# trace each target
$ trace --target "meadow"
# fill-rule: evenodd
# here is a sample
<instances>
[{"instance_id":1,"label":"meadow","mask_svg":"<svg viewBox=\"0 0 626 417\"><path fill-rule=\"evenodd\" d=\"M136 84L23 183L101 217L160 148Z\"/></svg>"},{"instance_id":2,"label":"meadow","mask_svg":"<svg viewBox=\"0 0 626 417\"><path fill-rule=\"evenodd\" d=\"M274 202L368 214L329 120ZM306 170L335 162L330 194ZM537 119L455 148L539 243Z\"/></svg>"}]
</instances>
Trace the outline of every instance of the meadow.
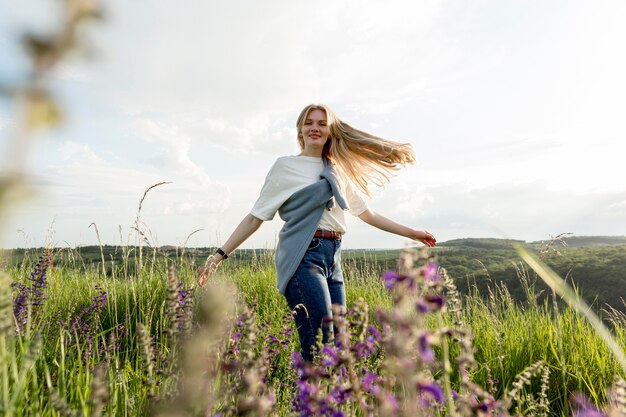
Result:
<instances>
[{"instance_id":1,"label":"meadow","mask_svg":"<svg viewBox=\"0 0 626 417\"><path fill-rule=\"evenodd\" d=\"M338 333L333 343L322 347L314 365L300 359L291 314L275 287L275 274L271 252L250 252L238 262L225 263L204 289L195 285L200 252L192 256L184 249L165 252L138 247L114 247L112 258L101 249L86 254L77 249L28 250L18 254L18 261L1 259L0 277L0 416L232 416L236 415L323 416L443 416L572 415L590 417L626 415L626 387L623 368L597 328L566 303L553 302L558 296L541 284L523 262L511 264L501 256L511 248L491 248L491 263L472 247L462 249L466 259L455 263L444 249L436 260L427 253L408 251L379 258L347 256L345 267L349 312L334 316ZM51 70L71 53L89 49L79 28L104 16L96 1L65 1L59 14L60 26L48 34L25 32L22 37L31 63L25 82L15 86L2 84L0 90L18 103L14 145L29 141L39 129L59 125L64 113L51 89ZM574 274L593 285L602 280L604 298L594 305L612 331L611 338L623 351L625 315L619 308L623 249L601 248L591 257L578 258L587 272ZM15 191L25 182L27 146L17 146L7 159L9 168L0 183L0 209L14 205ZM618 308L602 310L605 299ZM139 233L140 202L134 229Z\"/></svg>"},{"instance_id":2,"label":"meadow","mask_svg":"<svg viewBox=\"0 0 626 417\"><path fill-rule=\"evenodd\" d=\"M349 312L334 317L338 333L332 344L321 347L315 364L302 362L290 310L276 289L272 251L248 251L233 262L224 262L205 288L196 285L196 269L206 253L178 248L169 251L116 247L117 258L99 253L105 264L95 262L74 249L30 250L19 253L19 262L4 261L1 289L0 380L0 411L5 416L196 416L272 415L286 416L531 415L592 415L598 406L608 415L624 415L626 398L623 370L593 326L565 303L552 302L558 297L537 290L537 277L520 261L515 264L516 276L525 297L513 297L506 286L494 281L485 291L470 285L462 295L446 270L445 255L413 250L398 252L380 262L347 252L344 262ZM619 310L609 309L602 313L620 347L625 347L625 316Z\"/></svg>"}]
</instances>

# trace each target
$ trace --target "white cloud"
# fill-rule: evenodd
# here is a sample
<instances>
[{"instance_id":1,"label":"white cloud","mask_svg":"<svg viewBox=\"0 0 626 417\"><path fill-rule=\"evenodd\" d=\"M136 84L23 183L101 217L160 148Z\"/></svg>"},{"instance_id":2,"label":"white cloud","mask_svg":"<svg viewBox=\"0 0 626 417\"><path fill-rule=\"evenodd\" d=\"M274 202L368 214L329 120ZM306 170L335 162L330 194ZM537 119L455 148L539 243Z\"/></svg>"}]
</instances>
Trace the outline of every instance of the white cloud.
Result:
<instances>
[{"instance_id":1,"label":"white cloud","mask_svg":"<svg viewBox=\"0 0 626 417\"><path fill-rule=\"evenodd\" d=\"M203 170L203 169L193 162L190 157L191 138L180 129L179 127L148 119L140 119L135 122L135 130L139 137L152 145L146 147L146 153L150 155L148 159L154 167L162 169L165 168L169 175L175 175L186 176L193 179L201 186L207 187L215 184Z\"/></svg>"},{"instance_id":2,"label":"white cloud","mask_svg":"<svg viewBox=\"0 0 626 417\"><path fill-rule=\"evenodd\" d=\"M225 152L242 153L256 152L274 154L291 147L295 149L294 145L296 134L296 129L285 125L285 121L277 118L272 119L269 115L261 114L256 117L252 117L234 122L223 119L215 119L205 116L188 128L189 132L194 134L195 140L209 142L215 147Z\"/></svg>"},{"instance_id":3,"label":"white cloud","mask_svg":"<svg viewBox=\"0 0 626 417\"><path fill-rule=\"evenodd\" d=\"M65 141L60 146L60 152L63 159L70 161L78 161L85 166L91 166L94 164L99 164L103 162L102 158L97 155L87 144L80 143L73 141Z\"/></svg>"}]
</instances>

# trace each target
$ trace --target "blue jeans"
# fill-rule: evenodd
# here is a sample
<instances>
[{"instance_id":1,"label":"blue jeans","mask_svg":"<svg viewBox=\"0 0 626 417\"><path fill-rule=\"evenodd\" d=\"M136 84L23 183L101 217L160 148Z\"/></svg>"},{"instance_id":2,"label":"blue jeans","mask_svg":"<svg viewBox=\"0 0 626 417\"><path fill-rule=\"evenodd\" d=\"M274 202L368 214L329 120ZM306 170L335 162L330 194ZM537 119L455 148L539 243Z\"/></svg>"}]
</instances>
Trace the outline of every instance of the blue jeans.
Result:
<instances>
[{"instance_id":1,"label":"blue jeans","mask_svg":"<svg viewBox=\"0 0 626 417\"><path fill-rule=\"evenodd\" d=\"M345 308L346 304L345 292L341 267L340 240L324 238L313 238L297 270L289 282L285 292L285 296L291 310L295 312L295 320L299 336L302 356L306 361L312 361L313 357L312 348L315 348L317 333L322 329L322 342L327 344L333 331L332 316L332 304L338 304ZM304 305L304 310L300 305Z\"/></svg>"}]
</instances>

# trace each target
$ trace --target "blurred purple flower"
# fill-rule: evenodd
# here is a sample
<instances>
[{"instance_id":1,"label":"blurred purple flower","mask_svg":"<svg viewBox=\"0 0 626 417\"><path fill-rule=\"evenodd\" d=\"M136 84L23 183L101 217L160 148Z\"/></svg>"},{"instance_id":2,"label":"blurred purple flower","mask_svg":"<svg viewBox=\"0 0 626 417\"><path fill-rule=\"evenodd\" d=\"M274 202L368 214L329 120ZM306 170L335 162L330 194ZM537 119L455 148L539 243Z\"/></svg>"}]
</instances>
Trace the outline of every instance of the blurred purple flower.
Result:
<instances>
[{"instance_id":1,"label":"blurred purple flower","mask_svg":"<svg viewBox=\"0 0 626 417\"><path fill-rule=\"evenodd\" d=\"M439 266L436 262L430 262L422 268L421 273L426 281L437 282L441 280L441 277L438 272Z\"/></svg>"},{"instance_id":2,"label":"blurred purple flower","mask_svg":"<svg viewBox=\"0 0 626 417\"><path fill-rule=\"evenodd\" d=\"M179 306L182 307L188 304L190 296L191 296L191 289L189 288L190 289L185 288L184 283L180 282L177 287Z\"/></svg>"},{"instance_id":3,"label":"blurred purple flower","mask_svg":"<svg viewBox=\"0 0 626 417\"><path fill-rule=\"evenodd\" d=\"M589 401L587 397L582 394L574 394L571 398L573 413L573 417L606 417L606 414L601 411L593 404Z\"/></svg>"},{"instance_id":4,"label":"blurred purple flower","mask_svg":"<svg viewBox=\"0 0 626 417\"><path fill-rule=\"evenodd\" d=\"M323 345L321 353L322 355L321 364L326 367L335 366L340 363L340 359L338 355L338 349L327 345Z\"/></svg>"},{"instance_id":5,"label":"blurred purple flower","mask_svg":"<svg viewBox=\"0 0 626 417\"><path fill-rule=\"evenodd\" d=\"M399 411L399 406L397 398L391 393L387 393L380 397L381 404L381 408L387 410L393 414L391 415L396 415Z\"/></svg>"},{"instance_id":6,"label":"blurred purple flower","mask_svg":"<svg viewBox=\"0 0 626 417\"><path fill-rule=\"evenodd\" d=\"M375 340L372 336L368 336L365 341L356 341L353 345L351 351L355 352L355 356L360 359L370 356L376 351Z\"/></svg>"},{"instance_id":7,"label":"blurred purple flower","mask_svg":"<svg viewBox=\"0 0 626 417\"><path fill-rule=\"evenodd\" d=\"M293 365L297 372L301 381L305 381L311 377L315 375L315 370L310 363L304 360L300 352L295 351L292 355Z\"/></svg>"},{"instance_id":8,"label":"blurred purple flower","mask_svg":"<svg viewBox=\"0 0 626 417\"><path fill-rule=\"evenodd\" d=\"M429 338L429 334L425 331L419 338L419 351L421 358L423 362L431 362L435 359L435 355L433 350L430 345Z\"/></svg>"},{"instance_id":9,"label":"blurred purple flower","mask_svg":"<svg viewBox=\"0 0 626 417\"><path fill-rule=\"evenodd\" d=\"M409 277L392 270L385 272L382 277L384 282L385 288L390 289L394 287L400 282L404 281Z\"/></svg>"},{"instance_id":10,"label":"blurred purple flower","mask_svg":"<svg viewBox=\"0 0 626 417\"><path fill-rule=\"evenodd\" d=\"M317 391L317 387L309 383L306 381L300 380L296 382L297 390L293 406L294 411L298 411L300 416L305 417L311 416L312 417L317 415L317 408L315 398Z\"/></svg>"},{"instance_id":11,"label":"blurred purple flower","mask_svg":"<svg viewBox=\"0 0 626 417\"><path fill-rule=\"evenodd\" d=\"M331 400L329 404L343 405L347 400L351 399L351 388L347 388L344 386L335 386L328 395L328 399ZM333 406L330 415L336 415L337 410L334 410Z\"/></svg>"},{"instance_id":12,"label":"blurred purple flower","mask_svg":"<svg viewBox=\"0 0 626 417\"><path fill-rule=\"evenodd\" d=\"M433 400L442 405L444 401L444 395L442 389L436 382L433 381L429 382L418 382L417 387L419 394L427 394L431 396Z\"/></svg>"},{"instance_id":13,"label":"blurred purple flower","mask_svg":"<svg viewBox=\"0 0 626 417\"><path fill-rule=\"evenodd\" d=\"M416 306L419 312L424 313L429 313L441 310L445 304L445 299L440 295L427 295L417 301Z\"/></svg>"},{"instance_id":14,"label":"blurred purple flower","mask_svg":"<svg viewBox=\"0 0 626 417\"><path fill-rule=\"evenodd\" d=\"M378 329L376 327L372 326L368 326L367 331L372 334L373 337L375 341L377 341L381 340L382 336L382 335Z\"/></svg>"},{"instance_id":15,"label":"blurred purple flower","mask_svg":"<svg viewBox=\"0 0 626 417\"><path fill-rule=\"evenodd\" d=\"M369 392L375 394L380 394L380 387L376 385L376 383L380 377L372 372L367 372L361 380L361 384L364 391Z\"/></svg>"}]
</instances>

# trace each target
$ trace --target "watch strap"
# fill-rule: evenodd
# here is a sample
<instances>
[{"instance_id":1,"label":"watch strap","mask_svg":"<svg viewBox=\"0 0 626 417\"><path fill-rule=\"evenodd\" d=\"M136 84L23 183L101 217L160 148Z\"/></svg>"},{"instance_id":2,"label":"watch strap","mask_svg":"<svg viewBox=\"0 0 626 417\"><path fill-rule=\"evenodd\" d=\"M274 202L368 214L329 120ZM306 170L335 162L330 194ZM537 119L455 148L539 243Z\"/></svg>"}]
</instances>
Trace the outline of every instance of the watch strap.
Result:
<instances>
[{"instance_id":1,"label":"watch strap","mask_svg":"<svg viewBox=\"0 0 626 417\"><path fill-rule=\"evenodd\" d=\"M218 248L215 253L221 255L223 259L227 259L228 257L228 255L220 248Z\"/></svg>"}]
</instances>

